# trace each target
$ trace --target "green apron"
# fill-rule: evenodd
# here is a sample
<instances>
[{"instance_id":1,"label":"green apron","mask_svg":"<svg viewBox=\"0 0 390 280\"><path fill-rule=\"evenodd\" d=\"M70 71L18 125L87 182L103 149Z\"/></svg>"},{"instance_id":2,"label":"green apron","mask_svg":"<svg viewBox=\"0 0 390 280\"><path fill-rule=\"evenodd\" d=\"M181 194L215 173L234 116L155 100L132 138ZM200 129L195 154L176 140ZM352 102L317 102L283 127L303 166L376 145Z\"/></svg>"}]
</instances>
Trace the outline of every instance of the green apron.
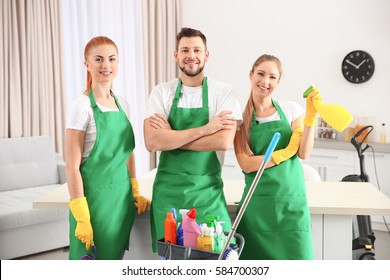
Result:
<instances>
[{"instance_id":1,"label":"green apron","mask_svg":"<svg viewBox=\"0 0 390 280\"><path fill-rule=\"evenodd\" d=\"M291 259L313 259L312 240L310 222L310 215L307 203L304 176L302 166L295 154L293 157L276 166L265 169L236 231L243 235L246 242L240 259L286 260ZM280 132L281 136L275 150L282 149L286 147L292 134L291 127L283 112L277 103L273 101L281 120L259 124L256 120L254 113L250 133L250 145L254 155L264 155L275 132ZM245 189L240 204L240 208L255 177L256 172L245 173Z\"/></svg>"},{"instance_id":2,"label":"green apron","mask_svg":"<svg viewBox=\"0 0 390 280\"><path fill-rule=\"evenodd\" d=\"M224 221L223 226L225 230L229 231L231 227L231 220L229 216L223 191L223 182L221 178L221 165L217 157L216 152L203 152L180 149L165 151L161 153L157 172L153 187L153 195L151 209L151 223L153 251L157 252L156 240L164 238L164 221L167 212L171 212L171 208L176 208L178 221L181 221L181 216L178 209L187 209L196 208L197 214L196 220L198 224L206 222L203 218L206 214L210 214L218 216L220 221ZM207 79L204 77L202 89L202 108L178 108L178 102L181 95L181 80L179 80L168 119L172 129L177 130L183 130L203 126L209 122L208 94Z\"/></svg>"},{"instance_id":3,"label":"green apron","mask_svg":"<svg viewBox=\"0 0 390 280\"><path fill-rule=\"evenodd\" d=\"M114 97L119 110L118 112L102 112L97 105L92 91L90 91L89 96L94 115L96 126L96 140L90 154L80 167L84 189L84 194L88 203L93 231L94 242L98 251L98 259L118 259L122 258L125 250L129 248L129 244L130 232L134 221L135 213L135 205L133 195L131 189L131 182L126 162L135 146L133 130L131 125L126 115L120 105L116 97L111 93ZM70 246L69 259L79 259L87 253L85 246L81 241L74 236L76 222L70 211ZM91 249L89 253L93 253Z\"/></svg>"}]
</instances>

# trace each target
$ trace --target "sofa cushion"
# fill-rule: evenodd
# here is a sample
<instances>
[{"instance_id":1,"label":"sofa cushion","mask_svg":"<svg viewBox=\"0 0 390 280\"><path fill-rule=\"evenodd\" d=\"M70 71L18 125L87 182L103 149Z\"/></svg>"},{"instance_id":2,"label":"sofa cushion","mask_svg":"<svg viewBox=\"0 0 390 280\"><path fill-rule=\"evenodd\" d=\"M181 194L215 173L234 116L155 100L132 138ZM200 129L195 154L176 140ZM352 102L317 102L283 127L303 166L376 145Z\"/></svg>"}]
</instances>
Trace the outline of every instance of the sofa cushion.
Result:
<instances>
[{"instance_id":1,"label":"sofa cushion","mask_svg":"<svg viewBox=\"0 0 390 280\"><path fill-rule=\"evenodd\" d=\"M51 138L48 136L40 136L36 137L26 137L16 138L0 139L0 191L18 189L44 185L57 184L59 183L59 178L56 161L54 147Z\"/></svg>"},{"instance_id":2,"label":"sofa cushion","mask_svg":"<svg viewBox=\"0 0 390 280\"><path fill-rule=\"evenodd\" d=\"M0 192L0 231L8 230L20 227L49 222L56 221L63 219L68 219L69 211L68 209L33 209L33 201L45 195L46 193L59 187L61 185L46 185L48 186L35 187L9 191Z\"/></svg>"}]
</instances>

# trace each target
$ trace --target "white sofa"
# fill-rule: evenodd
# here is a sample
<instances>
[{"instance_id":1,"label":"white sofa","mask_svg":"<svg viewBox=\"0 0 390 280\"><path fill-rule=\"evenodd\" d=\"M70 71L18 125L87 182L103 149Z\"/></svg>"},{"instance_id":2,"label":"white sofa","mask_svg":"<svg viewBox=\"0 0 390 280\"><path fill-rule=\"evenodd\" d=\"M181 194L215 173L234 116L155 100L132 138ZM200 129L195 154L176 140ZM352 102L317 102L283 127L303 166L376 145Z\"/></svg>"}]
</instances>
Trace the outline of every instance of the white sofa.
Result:
<instances>
[{"instance_id":1,"label":"white sofa","mask_svg":"<svg viewBox=\"0 0 390 280\"><path fill-rule=\"evenodd\" d=\"M12 259L40 252L68 246L69 242L69 214L67 209L33 209L33 201L66 182L65 164L60 156L55 153L52 139L46 135L36 137L28 137L0 139L0 259Z\"/></svg>"}]
</instances>

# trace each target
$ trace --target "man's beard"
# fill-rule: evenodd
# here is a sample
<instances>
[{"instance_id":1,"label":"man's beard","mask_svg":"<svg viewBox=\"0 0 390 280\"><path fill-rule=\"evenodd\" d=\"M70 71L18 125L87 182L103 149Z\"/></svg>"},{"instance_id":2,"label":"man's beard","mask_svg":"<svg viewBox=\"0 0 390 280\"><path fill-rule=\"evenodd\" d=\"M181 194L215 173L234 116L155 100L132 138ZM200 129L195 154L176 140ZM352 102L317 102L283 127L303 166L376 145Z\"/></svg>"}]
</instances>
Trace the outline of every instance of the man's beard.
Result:
<instances>
[{"instance_id":1,"label":"man's beard","mask_svg":"<svg viewBox=\"0 0 390 280\"><path fill-rule=\"evenodd\" d=\"M196 72L192 73L188 72L185 68L186 67L180 67L179 65L179 69L185 74L190 77L194 77L201 73L203 71L204 67L203 65L203 67L199 67Z\"/></svg>"}]
</instances>

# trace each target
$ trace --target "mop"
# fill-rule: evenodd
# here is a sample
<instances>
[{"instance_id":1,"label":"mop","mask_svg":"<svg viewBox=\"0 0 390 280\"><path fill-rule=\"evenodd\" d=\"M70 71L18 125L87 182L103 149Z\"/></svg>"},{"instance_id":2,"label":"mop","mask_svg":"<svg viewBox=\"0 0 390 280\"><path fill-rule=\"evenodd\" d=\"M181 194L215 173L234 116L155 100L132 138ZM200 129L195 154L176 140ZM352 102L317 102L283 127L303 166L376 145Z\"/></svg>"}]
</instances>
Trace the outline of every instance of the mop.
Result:
<instances>
[{"instance_id":1,"label":"mop","mask_svg":"<svg viewBox=\"0 0 390 280\"><path fill-rule=\"evenodd\" d=\"M250 188L245 198L229 233L225 244L219 256L218 260L227 260L238 259L237 253L233 249L229 247L231 241L236 232L239 223L253 194L255 189L268 162L281 136L279 132L276 132L273 137L267 149L262 162L258 170Z\"/></svg>"}]
</instances>

